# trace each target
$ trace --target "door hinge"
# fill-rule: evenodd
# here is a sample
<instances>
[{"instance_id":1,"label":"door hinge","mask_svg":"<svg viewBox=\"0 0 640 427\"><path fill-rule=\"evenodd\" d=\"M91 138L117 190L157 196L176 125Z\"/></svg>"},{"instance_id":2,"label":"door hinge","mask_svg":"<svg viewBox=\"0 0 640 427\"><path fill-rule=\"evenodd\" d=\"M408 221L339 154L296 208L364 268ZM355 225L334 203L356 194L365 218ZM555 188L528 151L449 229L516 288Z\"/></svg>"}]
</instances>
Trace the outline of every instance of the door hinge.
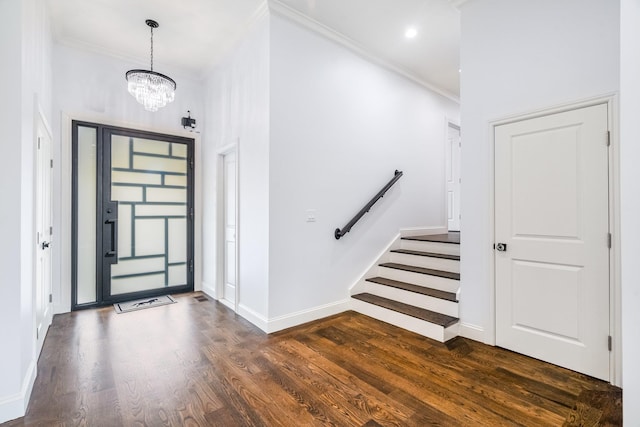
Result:
<instances>
[{"instance_id":1,"label":"door hinge","mask_svg":"<svg viewBox=\"0 0 640 427\"><path fill-rule=\"evenodd\" d=\"M189 265L189 272L193 272L194 266L194 264L193 260L190 260Z\"/></svg>"},{"instance_id":2,"label":"door hinge","mask_svg":"<svg viewBox=\"0 0 640 427\"><path fill-rule=\"evenodd\" d=\"M53 168L53 159L50 159L50 168Z\"/></svg>"},{"instance_id":3,"label":"door hinge","mask_svg":"<svg viewBox=\"0 0 640 427\"><path fill-rule=\"evenodd\" d=\"M52 303L52 294L49 294L49 303Z\"/></svg>"},{"instance_id":4,"label":"door hinge","mask_svg":"<svg viewBox=\"0 0 640 427\"><path fill-rule=\"evenodd\" d=\"M38 137L37 148L40 149L41 147L41 139L42 138Z\"/></svg>"},{"instance_id":5,"label":"door hinge","mask_svg":"<svg viewBox=\"0 0 640 427\"><path fill-rule=\"evenodd\" d=\"M608 336L608 350L611 351L612 351L612 336Z\"/></svg>"},{"instance_id":6,"label":"door hinge","mask_svg":"<svg viewBox=\"0 0 640 427\"><path fill-rule=\"evenodd\" d=\"M611 144L611 135L610 131L607 131L607 146L610 146Z\"/></svg>"},{"instance_id":7,"label":"door hinge","mask_svg":"<svg viewBox=\"0 0 640 427\"><path fill-rule=\"evenodd\" d=\"M53 226L50 226L49 229L50 236L54 235L53 234Z\"/></svg>"},{"instance_id":8,"label":"door hinge","mask_svg":"<svg viewBox=\"0 0 640 427\"><path fill-rule=\"evenodd\" d=\"M611 249L612 247L612 234L610 233L608 233L608 248Z\"/></svg>"}]
</instances>

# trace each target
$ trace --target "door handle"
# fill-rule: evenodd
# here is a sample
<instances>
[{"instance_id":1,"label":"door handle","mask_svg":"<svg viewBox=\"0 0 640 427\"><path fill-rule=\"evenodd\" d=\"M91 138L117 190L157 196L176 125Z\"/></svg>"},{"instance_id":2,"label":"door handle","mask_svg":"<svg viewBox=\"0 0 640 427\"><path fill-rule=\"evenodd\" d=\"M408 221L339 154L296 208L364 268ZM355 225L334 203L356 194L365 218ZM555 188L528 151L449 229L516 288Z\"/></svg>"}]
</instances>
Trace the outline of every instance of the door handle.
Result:
<instances>
[{"instance_id":1,"label":"door handle","mask_svg":"<svg viewBox=\"0 0 640 427\"><path fill-rule=\"evenodd\" d=\"M117 257L117 234L118 236L117 229L117 218L113 218L105 220L105 224L111 225L111 249L105 253L105 257Z\"/></svg>"},{"instance_id":2,"label":"door handle","mask_svg":"<svg viewBox=\"0 0 640 427\"><path fill-rule=\"evenodd\" d=\"M498 243L495 245L495 249L498 251L502 252L506 252L507 250L507 244L505 243Z\"/></svg>"},{"instance_id":3,"label":"door handle","mask_svg":"<svg viewBox=\"0 0 640 427\"><path fill-rule=\"evenodd\" d=\"M107 262L110 264L116 264L118 261L117 253L118 245L118 220L117 216L118 210L118 201L109 202L107 206L106 212L110 217L104 220L105 226L110 226L110 230L104 229L108 237L110 233L110 242L105 242L104 248L105 252L104 253L106 258L112 258Z\"/></svg>"},{"instance_id":4,"label":"door handle","mask_svg":"<svg viewBox=\"0 0 640 427\"><path fill-rule=\"evenodd\" d=\"M41 246L43 251L44 249L45 251L45 249L50 247L50 242L42 242Z\"/></svg>"}]
</instances>

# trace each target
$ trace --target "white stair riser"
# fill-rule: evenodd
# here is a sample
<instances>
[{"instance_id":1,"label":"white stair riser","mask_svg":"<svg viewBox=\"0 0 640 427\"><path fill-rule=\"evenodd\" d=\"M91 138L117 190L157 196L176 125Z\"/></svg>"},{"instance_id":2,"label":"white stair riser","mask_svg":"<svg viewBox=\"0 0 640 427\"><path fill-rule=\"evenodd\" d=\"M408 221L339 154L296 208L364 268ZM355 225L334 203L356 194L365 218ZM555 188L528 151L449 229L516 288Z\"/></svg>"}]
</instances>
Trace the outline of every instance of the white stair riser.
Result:
<instances>
[{"instance_id":1,"label":"white stair riser","mask_svg":"<svg viewBox=\"0 0 640 427\"><path fill-rule=\"evenodd\" d=\"M418 334L435 340L440 342L444 342L456 336L459 327L457 323L445 329L441 326L394 311L358 300L352 298L352 309L360 313Z\"/></svg>"},{"instance_id":2,"label":"white stair riser","mask_svg":"<svg viewBox=\"0 0 640 427\"><path fill-rule=\"evenodd\" d=\"M456 293L459 287L459 280L450 279L402 270L379 266L379 276L390 279L418 285L449 292Z\"/></svg>"},{"instance_id":3,"label":"white stair riser","mask_svg":"<svg viewBox=\"0 0 640 427\"><path fill-rule=\"evenodd\" d=\"M411 240L401 240L401 249L414 250L425 252L430 252L453 255L460 255L460 246L457 244L435 242L431 242Z\"/></svg>"},{"instance_id":4,"label":"white stair riser","mask_svg":"<svg viewBox=\"0 0 640 427\"><path fill-rule=\"evenodd\" d=\"M396 253L392 252L390 255L390 262L433 269L438 270L459 273L460 271L459 261L434 257Z\"/></svg>"},{"instance_id":5,"label":"white stair riser","mask_svg":"<svg viewBox=\"0 0 640 427\"><path fill-rule=\"evenodd\" d=\"M459 312L458 303L413 292L371 282L368 281L364 292L369 293L389 299L425 309L458 318Z\"/></svg>"}]
</instances>

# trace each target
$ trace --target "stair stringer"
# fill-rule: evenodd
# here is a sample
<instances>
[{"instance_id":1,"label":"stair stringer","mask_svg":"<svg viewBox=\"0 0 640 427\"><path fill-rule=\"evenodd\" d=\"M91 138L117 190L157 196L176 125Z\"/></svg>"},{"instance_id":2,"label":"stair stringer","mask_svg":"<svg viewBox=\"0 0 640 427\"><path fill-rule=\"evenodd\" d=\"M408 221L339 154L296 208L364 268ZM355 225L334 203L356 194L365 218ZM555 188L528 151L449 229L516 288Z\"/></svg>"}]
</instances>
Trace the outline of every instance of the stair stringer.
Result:
<instances>
[{"instance_id":1,"label":"stair stringer","mask_svg":"<svg viewBox=\"0 0 640 427\"><path fill-rule=\"evenodd\" d=\"M438 227L426 227L408 228L400 229L400 232L395 235L377 257L359 277L352 285L349 289L349 295L353 295L357 293L365 292L366 286L366 278L377 276L379 272L379 264L387 262L391 262L391 250L402 249L403 245L402 238L405 237L420 235L432 235L446 233L446 227L436 226Z\"/></svg>"},{"instance_id":2,"label":"stair stringer","mask_svg":"<svg viewBox=\"0 0 640 427\"><path fill-rule=\"evenodd\" d=\"M380 252L378 256L359 277L355 283L349 288L349 295L353 295L358 293L365 292L366 286L365 278L373 277L378 274L378 264L386 262L390 262L390 251L396 249L400 249L402 235L398 232L391 240L384 249Z\"/></svg>"}]
</instances>

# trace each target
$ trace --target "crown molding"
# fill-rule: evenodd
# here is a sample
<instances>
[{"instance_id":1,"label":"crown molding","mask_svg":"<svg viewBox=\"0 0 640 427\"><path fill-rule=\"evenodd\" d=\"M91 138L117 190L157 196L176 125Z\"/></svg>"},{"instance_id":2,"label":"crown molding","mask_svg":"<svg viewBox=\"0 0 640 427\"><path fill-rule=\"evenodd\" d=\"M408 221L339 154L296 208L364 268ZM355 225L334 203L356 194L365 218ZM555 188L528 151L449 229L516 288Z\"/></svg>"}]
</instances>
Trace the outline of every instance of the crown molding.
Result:
<instances>
[{"instance_id":1,"label":"crown molding","mask_svg":"<svg viewBox=\"0 0 640 427\"><path fill-rule=\"evenodd\" d=\"M464 6L467 4L472 2L474 0L449 0L453 7L459 10Z\"/></svg>"},{"instance_id":2,"label":"crown molding","mask_svg":"<svg viewBox=\"0 0 640 427\"><path fill-rule=\"evenodd\" d=\"M427 81L417 76L413 73L373 54L364 47L352 39L341 33L325 25L277 0L267 0L268 6L270 12L290 20L345 47L365 59L388 70L392 71L408 79L430 91L442 96L455 102L460 104L460 98L454 94Z\"/></svg>"},{"instance_id":3,"label":"crown molding","mask_svg":"<svg viewBox=\"0 0 640 427\"><path fill-rule=\"evenodd\" d=\"M241 44L243 40L247 37L249 33L269 16L269 9L268 0L262 0L250 17L241 25L239 30L232 41L228 45L224 51L218 57L214 59L205 67L201 71L199 75L202 80L206 80L218 67L222 63L228 58L231 52Z\"/></svg>"}]
</instances>

